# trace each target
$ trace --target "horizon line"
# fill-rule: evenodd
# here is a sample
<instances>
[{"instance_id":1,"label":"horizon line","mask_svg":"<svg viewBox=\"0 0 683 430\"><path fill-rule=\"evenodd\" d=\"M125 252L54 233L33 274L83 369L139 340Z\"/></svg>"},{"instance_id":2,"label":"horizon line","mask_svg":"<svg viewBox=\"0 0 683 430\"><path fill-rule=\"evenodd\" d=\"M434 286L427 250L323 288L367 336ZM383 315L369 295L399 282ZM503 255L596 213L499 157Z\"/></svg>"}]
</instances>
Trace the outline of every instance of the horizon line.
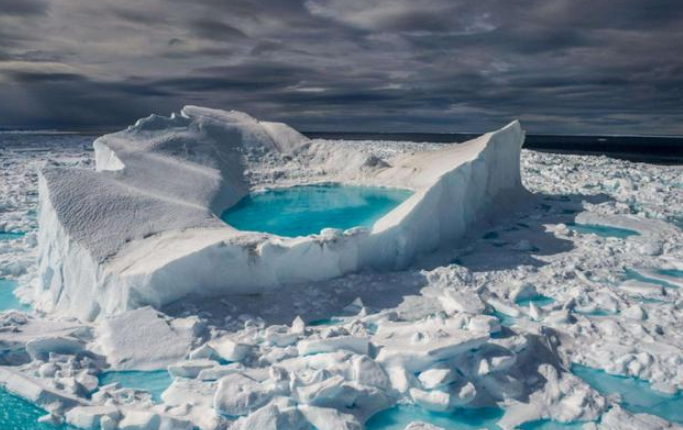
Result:
<instances>
[{"instance_id":1,"label":"horizon line","mask_svg":"<svg viewBox=\"0 0 683 430\"><path fill-rule=\"evenodd\" d=\"M52 128L46 129L34 128L4 128L0 125L0 134L95 134L102 135L115 133L124 130L128 127L116 128L94 128L72 129L56 129ZM335 131L313 130L296 130L302 134L353 134L357 135L366 134L391 135L413 134L414 135L482 135L491 131L480 132L476 131L450 132L424 132L420 131L416 132L378 131ZM579 133L575 134L561 133L556 134L550 133L527 133L526 136L563 137L587 137L610 138L653 138L676 139L682 139L683 135L630 134L591 134Z\"/></svg>"}]
</instances>

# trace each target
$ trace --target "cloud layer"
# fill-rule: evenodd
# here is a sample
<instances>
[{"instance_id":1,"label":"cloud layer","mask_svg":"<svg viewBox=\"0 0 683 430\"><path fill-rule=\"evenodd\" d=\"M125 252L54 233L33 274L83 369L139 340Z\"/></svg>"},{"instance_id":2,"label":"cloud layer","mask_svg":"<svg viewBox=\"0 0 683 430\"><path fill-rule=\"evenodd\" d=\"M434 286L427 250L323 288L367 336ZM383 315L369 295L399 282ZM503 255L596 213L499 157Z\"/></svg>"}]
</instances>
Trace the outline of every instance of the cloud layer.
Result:
<instances>
[{"instance_id":1,"label":"cloud layer","mask_svg":"<svg viewBox=\"0 0 683 430\"><path fill-rule=\"evenodd\" d=\"M166 114L188 104L243 110L262 118L285 121L305 130L469 132L491 129L519 117L533 133L683 134L683 3L666 0L529 0L514 2L507 0L215 0L97 0L0 0L0 126L75 128L120 127L152 112Z\"/></svg>"}]
</instances>

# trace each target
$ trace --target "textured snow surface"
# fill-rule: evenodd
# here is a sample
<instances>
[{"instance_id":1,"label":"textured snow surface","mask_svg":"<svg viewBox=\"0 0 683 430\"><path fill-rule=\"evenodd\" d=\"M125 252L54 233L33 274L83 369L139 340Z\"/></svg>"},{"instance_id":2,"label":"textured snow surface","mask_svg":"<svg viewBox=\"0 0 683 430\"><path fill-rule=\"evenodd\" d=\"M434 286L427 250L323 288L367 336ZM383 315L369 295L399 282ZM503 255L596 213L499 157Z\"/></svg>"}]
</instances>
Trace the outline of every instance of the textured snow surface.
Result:
<instances>
[{"instance_id":1,"label":"textured snow surface","mask_svg":"<svg viewBox=\"0 0 683 430\"><path fill-rule=\"evenodd\" d=\"M360 429L382 420L371 416L387 410L416 411L405 423L411 429L458 428L447 416L476 407L498 408L501 414L482 420L481 426L497 425L501 429L552 428L563 423L585 423L584 429L615 430L681 429L676 414L667 415L664 405L634 412L629 399L603 394L570 372L575 364L641 380L664 399L683 388L683 342L681 338L683 269L683 234L677 225L683 213L683 169L590 157L559 155L522 151L522 175L525 186L534 194L529 204L491 228L417 260L402 271L358 273L326 281L307 282L257 295L220 298L188 297L157 310L146 307L85 322L55 313L9 311L0 313L0 386L45 409L45 423L63 420L85 429L173 429ZM0 150L0 230L26 232L23 236L0 241L0 277L19 282L19 293L25 301L44 300L43 293L36 295L39 273L36 243L37 170L44 165L92 167L84 139L74 138L72 145L46 145L39 151ZM168 370L173 382L156 404L150 393L114 384L101 386L98 376L115 369ZM418 151L439 149L438 145L385 142L334 142L364 154L380 154L387 159ZM591 226L632 230L639 234L623 236L591 233ZM252 175L273 179L278 175L265 168ZM573 224L587 226L575 231Z\"/></svg>"},{"instance_id":2,"label":"textured snow surface","mask_svg":"<svg viewBox=\"0 0 683 430\"><path fill-rule=\"evenodd\" d=\"M90 320L147 305L157 308L187 296L223 296L229 294L253 294L296 283L325 280L363 269L393 270L404 268L420 255L428 253L514 210L527 196L520 179L519 155L524 135L518 122L461 145L443 145L438 149L398 155L389 159L325 141L311 141L284 124L261 122L245 114L189 106L170 118L150 116L121 132L97 138L94 145L97 170L54 167L43 169L39 180L40 204L40 280L37 291L41 309ZM220 221L220 215L252 190L269 186L279 187L314 182L329 182L402 188L415 193L368 228L352 228L345 231L324 229L318 234L293 239L265 233L240 231Z\"/></svg>"}]
</instances>

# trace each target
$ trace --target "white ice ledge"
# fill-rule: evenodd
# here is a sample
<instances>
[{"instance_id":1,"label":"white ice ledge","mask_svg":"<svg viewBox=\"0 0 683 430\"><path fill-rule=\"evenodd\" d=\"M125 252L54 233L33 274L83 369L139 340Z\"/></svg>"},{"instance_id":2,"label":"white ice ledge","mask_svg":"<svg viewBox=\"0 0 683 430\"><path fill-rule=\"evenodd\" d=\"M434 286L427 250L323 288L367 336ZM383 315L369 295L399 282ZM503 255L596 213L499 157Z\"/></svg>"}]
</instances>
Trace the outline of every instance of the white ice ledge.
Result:
<instances>
[{"instance_id":1,"label":"white ice ledge","mask_svg":"<svg viewBox=\"0 0 683 430\"><path fill-rule=\"evenodd\" d=\"M463 144L444 145L443 149L404 155L387 160L331 142L308 139L284 124L261 122L245 114L189 106L170 118L153 115L120 132L98 138L94 144L97 170L51 167L40 172L40 277L35 304L46 311L63 313L87 320L147 305L159 307L189 295L212 296L261 292L289 284L327 279L363 269L392 270L406 267L414 258L460 239L473 227L494 221L517 205L528 194L521 184L519 158L524 134L518 122ZM266 233L238 231L220 220L220 214L256 187L293 185L313 182L331 182L403 188L414 191L413 195L375 223L371 229L354 229L289 239Z\"/></svg>"}]
</instances>

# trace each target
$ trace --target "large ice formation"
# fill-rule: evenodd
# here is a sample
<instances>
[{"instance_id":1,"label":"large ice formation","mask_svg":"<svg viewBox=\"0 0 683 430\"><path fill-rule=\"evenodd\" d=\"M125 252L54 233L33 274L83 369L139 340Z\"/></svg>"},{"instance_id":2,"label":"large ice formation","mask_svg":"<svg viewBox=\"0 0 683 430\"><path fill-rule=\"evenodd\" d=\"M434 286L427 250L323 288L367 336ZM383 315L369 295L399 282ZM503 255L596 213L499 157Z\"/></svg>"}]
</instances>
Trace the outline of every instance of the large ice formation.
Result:
<instances>
[{"instance_id":1,"label":"large ice formation","mask_svg":"<svg viewBox=\"0 0 683 430\"><path fill-rule=\"evenodd\" d=\"M188 295L209 296L263 292L287 284L328 279L361 269L392 270L406 267L415 257L457 240L475 226L485 224L523 200L526 192L521 182L519 158L524 134L518 122L463 144L445 145L443 149L402 155L389 160L329 142L310 140L284 124L259 121L245 114L188 106L172 117L151 116L118 133L103 136L94 142L96 169L45 167L40 176L40 278L37 302L43 309L89 320L148 305L158 308ZM402 188L414 191L413 195L375 223L371 229L329 230L308 237L288 238L257 232L239 231L221 221L220 214L255 188L288 186L315 182L329 182Z\"/></svg>"}]
</instances>

